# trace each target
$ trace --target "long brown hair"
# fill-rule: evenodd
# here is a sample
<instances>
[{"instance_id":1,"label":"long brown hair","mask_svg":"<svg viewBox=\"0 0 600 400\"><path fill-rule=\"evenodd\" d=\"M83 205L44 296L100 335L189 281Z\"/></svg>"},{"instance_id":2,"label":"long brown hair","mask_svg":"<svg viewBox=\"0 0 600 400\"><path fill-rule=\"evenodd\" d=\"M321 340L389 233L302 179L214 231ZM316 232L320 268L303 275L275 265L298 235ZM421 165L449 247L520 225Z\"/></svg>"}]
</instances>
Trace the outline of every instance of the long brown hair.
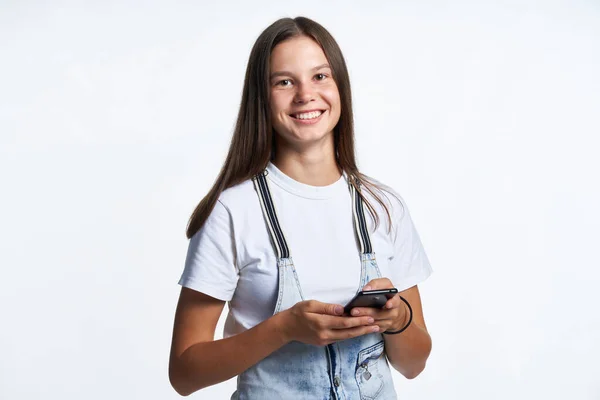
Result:
<instances>
[{"instance_id":1,"label":"long brown hair","mask_svg":"<svg viewBox=\"0 0 600 400\"><path fill-rule=\"evenodd\" d=\"M385 195L380 186L358 171L355 154L353 116L350 83L346 64L339 46L329 32L319 24L305 17L279 19L263 31L256 41L251 51L246 71L240 108L228 153L223 166L213 186L208 193L196 207L188 223L186 234L189 239L200 229L207 219L220 195L224 190L251 178L265 169L275 150L269 103L270 93L268 84L269 80L271 52L277 44L293 37L306 36L312 39L321 46L332 70L332 76L338 87L341 105L340 119L334 129L334 142L337 167L346 173L348 177L355 185L374 219L377 227L379 219L373 207L360 191L361 186L367 189L385 209L391 230L391 217L387 206L376 192Z\"/></svg>"}]
</instances>

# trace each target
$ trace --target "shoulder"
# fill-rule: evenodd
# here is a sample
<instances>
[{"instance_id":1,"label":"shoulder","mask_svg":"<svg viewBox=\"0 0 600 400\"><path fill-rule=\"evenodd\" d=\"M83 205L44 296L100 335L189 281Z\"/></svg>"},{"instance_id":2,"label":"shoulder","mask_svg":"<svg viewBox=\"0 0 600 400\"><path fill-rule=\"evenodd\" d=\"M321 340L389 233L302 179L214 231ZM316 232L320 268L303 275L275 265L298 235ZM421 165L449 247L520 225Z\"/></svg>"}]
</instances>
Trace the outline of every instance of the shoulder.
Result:
<instances>
[{"instance_id":1,"label":"shoulder","mask_svg":"<svg viewBox=\"0 0 600 400\"><path fill-rule=\"evenodd\" d=\"M224 190L219 196L218 201L220 203L229 211L237 211L248 207L248 205L254 203L256 200L256 194L254 185L251 179L249 179Z\"/></svg>"},{"instance_id":2,"label":"shoulder","mask_svg":"<svg viewBox=\"0 0 600 400\"><path fill-rule=\"evenodd\" d=\"M248 179L223 191L219 196L214 208L221 208L223 212L226 212L231 223L239 228L242 225L246 225L249 223L255 223L254 215L262 215L260 203L252 180Z\"/></svg>"},{"instance_id":3,"label":"shoulder","mask_svg":"<svg viewBox=\"0 0 600 400\"><path fill-rule=\"evenodd\" d=\"M222 247L241 234L248 231L248 227L256 226L257 222L253 216L260 213L260 205L257 200L252 181L248 180L225 190L219 195L212 209L201 227L192 237L192 243L198 244L203 241L218 244Z\"/></svg>"}]
</instances>

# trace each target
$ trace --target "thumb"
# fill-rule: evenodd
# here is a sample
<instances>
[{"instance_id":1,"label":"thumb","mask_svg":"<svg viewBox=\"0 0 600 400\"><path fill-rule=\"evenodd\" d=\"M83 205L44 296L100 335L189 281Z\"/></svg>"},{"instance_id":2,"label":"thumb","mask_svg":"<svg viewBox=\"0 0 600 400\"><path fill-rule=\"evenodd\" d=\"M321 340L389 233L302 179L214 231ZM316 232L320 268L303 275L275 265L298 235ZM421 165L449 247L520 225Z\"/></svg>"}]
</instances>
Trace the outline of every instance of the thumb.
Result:
<instances>
[{"instance_id":1,"label":"thumb","mask_svg":"<svg viewBox=\"0 0 600 400\"><path fill-rule=\"evenodd\" d=\"M375 278L367 283L363 288L362 290L365 291L370 290L374 290L390 288L392 287L391 282L388 280L384 278Z\"/></svg>"},{"instance_id":2,"label":"thumb","mask_svg":"<svg viewBox=\"0 0 600 400\"><path fill-rule=\"evenodd\" d=\"M338 304L320 303L319 302L319 307L317 308L317 312L320 313L328 315L334 315L332 316L342 315L344 310L342 306Z\"/></svg>"}]
</instances>

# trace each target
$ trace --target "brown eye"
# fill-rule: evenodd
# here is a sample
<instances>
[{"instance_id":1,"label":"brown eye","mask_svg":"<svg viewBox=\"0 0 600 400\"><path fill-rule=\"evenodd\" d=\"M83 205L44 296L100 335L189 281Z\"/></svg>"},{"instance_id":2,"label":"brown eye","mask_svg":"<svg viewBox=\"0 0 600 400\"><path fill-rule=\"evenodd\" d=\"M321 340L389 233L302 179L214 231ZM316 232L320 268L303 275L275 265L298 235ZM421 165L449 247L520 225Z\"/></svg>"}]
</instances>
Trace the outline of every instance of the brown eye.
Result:
<instances>
[{"instance_id":1,"label":"brown eye","mask_svg":"<svg viewBox=\"0 0 600 400\"><path fill-rule=\"evenodd\" d=\"M315 76L317 79L318 80L324 80L326 77L326 75L321 73L322 74L318 74Z\"/></svg>"},{"instance_id":2,"label":"brown eye","mask_svg":"<svg viewBox=\"0 0 600 400\"><path fill-rule=\"evenodd\" d=\"M278 85L283 86L289 86L290 83L291 85L291 81L286 79L281 81L280 82L279 80Z\"/></svg>"}]
</instances>

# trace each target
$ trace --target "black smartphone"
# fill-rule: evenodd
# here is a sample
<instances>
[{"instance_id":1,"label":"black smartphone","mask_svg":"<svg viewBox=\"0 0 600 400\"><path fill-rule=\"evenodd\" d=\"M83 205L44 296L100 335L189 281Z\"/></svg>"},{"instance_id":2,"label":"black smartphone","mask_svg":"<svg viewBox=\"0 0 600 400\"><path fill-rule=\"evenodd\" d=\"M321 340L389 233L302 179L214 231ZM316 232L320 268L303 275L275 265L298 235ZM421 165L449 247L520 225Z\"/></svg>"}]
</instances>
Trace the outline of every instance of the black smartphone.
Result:
<instances>
[{"instance_id":1,"label":"black smartphone","mask_svg":"<svg viewBox=\"0 0 600 400\"><path fill-rule=\"evenodd\" d=\"M398 291L395 287L390 289L386 289L363 291L358 292L348 304L344 307L344 311L346 314L350 314L351 309L355 307L365 307L382 308L386 303L390 299L398 293Z\"/></svg>"}]
</instances>

